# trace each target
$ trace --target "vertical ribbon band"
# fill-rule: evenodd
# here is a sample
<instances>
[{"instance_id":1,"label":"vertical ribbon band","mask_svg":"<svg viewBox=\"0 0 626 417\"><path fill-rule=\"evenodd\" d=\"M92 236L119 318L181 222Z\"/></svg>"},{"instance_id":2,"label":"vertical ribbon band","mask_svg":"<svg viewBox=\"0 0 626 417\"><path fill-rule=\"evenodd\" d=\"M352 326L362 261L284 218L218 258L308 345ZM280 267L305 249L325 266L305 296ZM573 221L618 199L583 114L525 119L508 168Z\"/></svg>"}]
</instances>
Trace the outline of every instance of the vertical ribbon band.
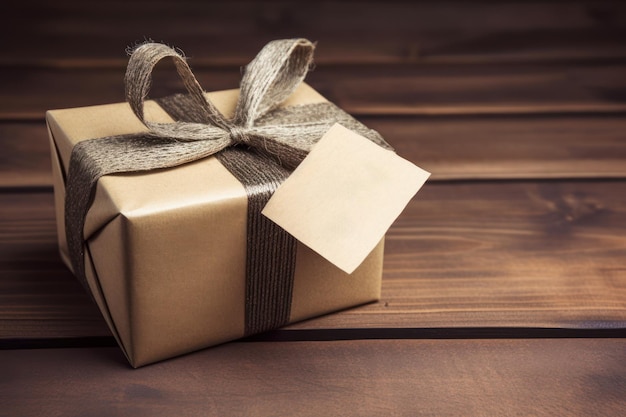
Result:
<instances>
[{"instance_id":1,"label":"vertical ribbon band","mask_svg":"<svg viewBox=\"0 0 626 417\"><path fill-rule=\"evenodd\" d=\"M241 148L231 147L215 154L222 164L244 187L248 199L247 218L245 309L245 335L250 335L279 327L288 323L290 318L292 293L295 271L297 242L295 238L260 213L275 190L289 176L290 171L272 160ZM193 106L189 96L171 96L156 100L160 107L164 109L173 119L181 121L191 121L189 114Z\"/></svg>"}]
</instances>

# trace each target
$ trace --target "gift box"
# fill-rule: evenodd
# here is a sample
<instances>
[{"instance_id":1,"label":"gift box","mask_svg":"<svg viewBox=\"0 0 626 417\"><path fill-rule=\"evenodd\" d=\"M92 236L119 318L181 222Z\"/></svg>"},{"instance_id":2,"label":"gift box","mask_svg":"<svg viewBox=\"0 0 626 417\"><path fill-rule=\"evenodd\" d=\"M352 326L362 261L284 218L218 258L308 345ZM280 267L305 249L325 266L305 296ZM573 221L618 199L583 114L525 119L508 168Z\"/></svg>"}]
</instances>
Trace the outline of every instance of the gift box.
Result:
<instances>
[{"instance_id":1,"label":"gift box","mask_svg":"<svg viewBox=\"0 0 626 417\"><path fill-rule=\"evenodd\" d=\"M137 367L308 318L377 300L380 295L383 254L383 240L377 245L353 273L346 273L303 244L281 235L278 226L267 226L268 219L257 219L250 201L282 181L262 175L251 185L234 174L231 164L249 167L245 154L280 167L284 161L278 145L251 131L252 123L239 113L243 94L253 108L260 86L245 87L242 80L242 89L203 93L212 110L224 115L215 124L227 134L215 136L228 141L226 148L208 156L202 149L192 158L186 157L153 169L142 167L97 175L90 189L70 190L75 174L72 167L84 163L76 154L77 145L105 138L124 148L110 163L116 165L119 158L142 162L137 149L126 152L124 143L141 138L155 149L157 163L168 158L157 154L164 140L168 146L195 146L207 138L186 140L181 132L196 129L205 116L189 116L193 111L180 111L176 103L197 99L197 82L182 74L190 94L163 101L143 101L148 84L138 88L141 101L49 111L46 116L51 142L55 201L60 252L64 261L79 277L93 298L131 365ZM299 48L312 49L311 43L296 40L287 42L284 69L296 72L296 80L285 85L284 76L279 75L267 85L270 97L278 89L288 90L276 105L260 104L259 126L272 130L278 120L284 119L288 128L299 124L298 115L303 109L311 113L332 107L322 96L301 81L310 62L302 57ZM87 213L77 221L73 202L67 203L71 192L74 200L84 198ZM260 56L246 69L246 77L259 65L276 62L275 56ZM372 132L344 114L339 118L348 125L367 134ZM75 250L68 229L80 229L80 250ZM260 220L268 230L251 231L250 224ZM182 123L179 130L162 134L176 122ZM147 64L149 70L163 56L151 57ZM230 150L239 153L229 161L222 156ZM258 268L264 270L265 277L250 278ZM306 150L306 145L296 149L296 161ZM278 275L288 275L288 283L276 281ZM179 73L186 71L184 62L177 61ZM249 259L259 256L258 251L270 251L254 262ZM374 140L385 146L374 132ZM229 123L239 120L240 128ZM145 78L145 67L139 76ZM253 147L261 139L262 146Z\"/></svg>"}]
</instances>

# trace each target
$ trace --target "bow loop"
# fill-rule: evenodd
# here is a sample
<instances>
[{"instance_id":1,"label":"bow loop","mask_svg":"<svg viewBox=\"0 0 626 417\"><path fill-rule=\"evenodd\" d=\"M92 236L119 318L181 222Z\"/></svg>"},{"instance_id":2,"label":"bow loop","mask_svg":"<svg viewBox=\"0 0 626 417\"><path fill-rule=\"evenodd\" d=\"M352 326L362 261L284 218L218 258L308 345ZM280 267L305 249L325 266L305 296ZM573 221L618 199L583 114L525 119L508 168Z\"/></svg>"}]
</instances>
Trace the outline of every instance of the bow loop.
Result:
<instances>
[{"instance_id":1,"label":"bow loop","mask_svg":"<svg viewBox=\"0 0 626 417\"><path fill-rule=\"evenodd\" d=\"M292 94L305 77L313 61L314 44L306 39L287 39L272 41L266 45L246 68L240 87L240 94L235 112L234 122L239 125L249 127L255 124L257 120L276 108Z\"/></svg>"},{"instance_id":2,"label":"bow loop","mask_svg":"<svg viewBox=\"0 0 626 417\"><path fill-rule=\"evenodd\" d=\"M134 113L146 126L150 127L150 123L145 120L144 104L151 86L153 70L157 63L166 58L171 57L179 75L194 104L193 118L196 123L209 123L222 128L230 124L211 102L206 99L202 88L193 74L184 57L180 53L164 44L154 43L145 43L136 48L130 57L125 76L126 99Z\"/></svg>"}]
</instances>

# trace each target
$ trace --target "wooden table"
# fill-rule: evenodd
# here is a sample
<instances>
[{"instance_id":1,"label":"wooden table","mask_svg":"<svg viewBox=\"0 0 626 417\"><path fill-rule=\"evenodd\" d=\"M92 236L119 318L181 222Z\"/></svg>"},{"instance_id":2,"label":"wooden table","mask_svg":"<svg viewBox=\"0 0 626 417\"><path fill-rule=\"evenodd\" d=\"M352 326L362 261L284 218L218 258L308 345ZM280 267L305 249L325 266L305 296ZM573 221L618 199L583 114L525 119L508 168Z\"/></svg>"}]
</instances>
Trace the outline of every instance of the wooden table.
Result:
<instances>
[{"instance_id":1,"label":"wooden table","mask_svg":"<svg viewBox=\"0 0 626 417\"><path fill-rule=\"evenodd\" d=\"M0 40L0 265L0 416L308 415L463 416L543 415L620 416L626 413L626 101L626 4L619 2L564 1L526 2L346 2L228 2L113 1L91 4L75 1L41 2L27 0L4 8ZM237 87L240 68L271 38L302 36L318 41L317 68L307 79L319 92L383 134L402 156L433 172L432 178L387 233L382 301L135 370L129 367L93 304L57 256L48 143L43 117L46 109L123 101L124 47L147 36L176 45L187 51L191 65L206 91ZM177 92L180 87L167 65L156 74L154 96Z\"/></svg>"}]
</instances>

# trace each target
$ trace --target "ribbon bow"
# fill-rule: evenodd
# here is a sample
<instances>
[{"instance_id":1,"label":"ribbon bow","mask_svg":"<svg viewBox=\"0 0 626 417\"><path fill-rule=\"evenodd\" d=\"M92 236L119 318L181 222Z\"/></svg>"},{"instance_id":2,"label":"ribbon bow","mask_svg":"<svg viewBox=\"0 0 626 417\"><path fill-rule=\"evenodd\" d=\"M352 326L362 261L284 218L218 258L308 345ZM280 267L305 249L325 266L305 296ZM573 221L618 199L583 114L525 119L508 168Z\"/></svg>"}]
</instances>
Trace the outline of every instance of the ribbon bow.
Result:
<instances>
[{"instance_id":1,"label":"ribbon bow","mask_svg":"<svg viewBox=\"0 0 626 417\"><path fill-rule=\"evenodd\" d=\"M258 123L290 96L305 77L313 60L314 44L305 39L271 41L247 67L242 79L240 92L233 120L226 119L213 104L206 99L202 89L183 56L173 49L163 44L149 43L139 46L130 57L125 78L127 100L136 116L149 128L152 135L171 140L192 142L197 141L207 141L203 149L210 155L230 146L244 143L260 152L278 159L283 166L294 168L306 155L314 144L332 125L330 118L321 118L313 113L309 121L292 124L281 122L263 125ZM170 56L188 92L187 120L173 123L158 123L147 121L144 112L144 101L148 94L151 84L151 74L155 65L161 60ZM310 112L317 111L313 107Z\"/></svg>"}]
</instances>

